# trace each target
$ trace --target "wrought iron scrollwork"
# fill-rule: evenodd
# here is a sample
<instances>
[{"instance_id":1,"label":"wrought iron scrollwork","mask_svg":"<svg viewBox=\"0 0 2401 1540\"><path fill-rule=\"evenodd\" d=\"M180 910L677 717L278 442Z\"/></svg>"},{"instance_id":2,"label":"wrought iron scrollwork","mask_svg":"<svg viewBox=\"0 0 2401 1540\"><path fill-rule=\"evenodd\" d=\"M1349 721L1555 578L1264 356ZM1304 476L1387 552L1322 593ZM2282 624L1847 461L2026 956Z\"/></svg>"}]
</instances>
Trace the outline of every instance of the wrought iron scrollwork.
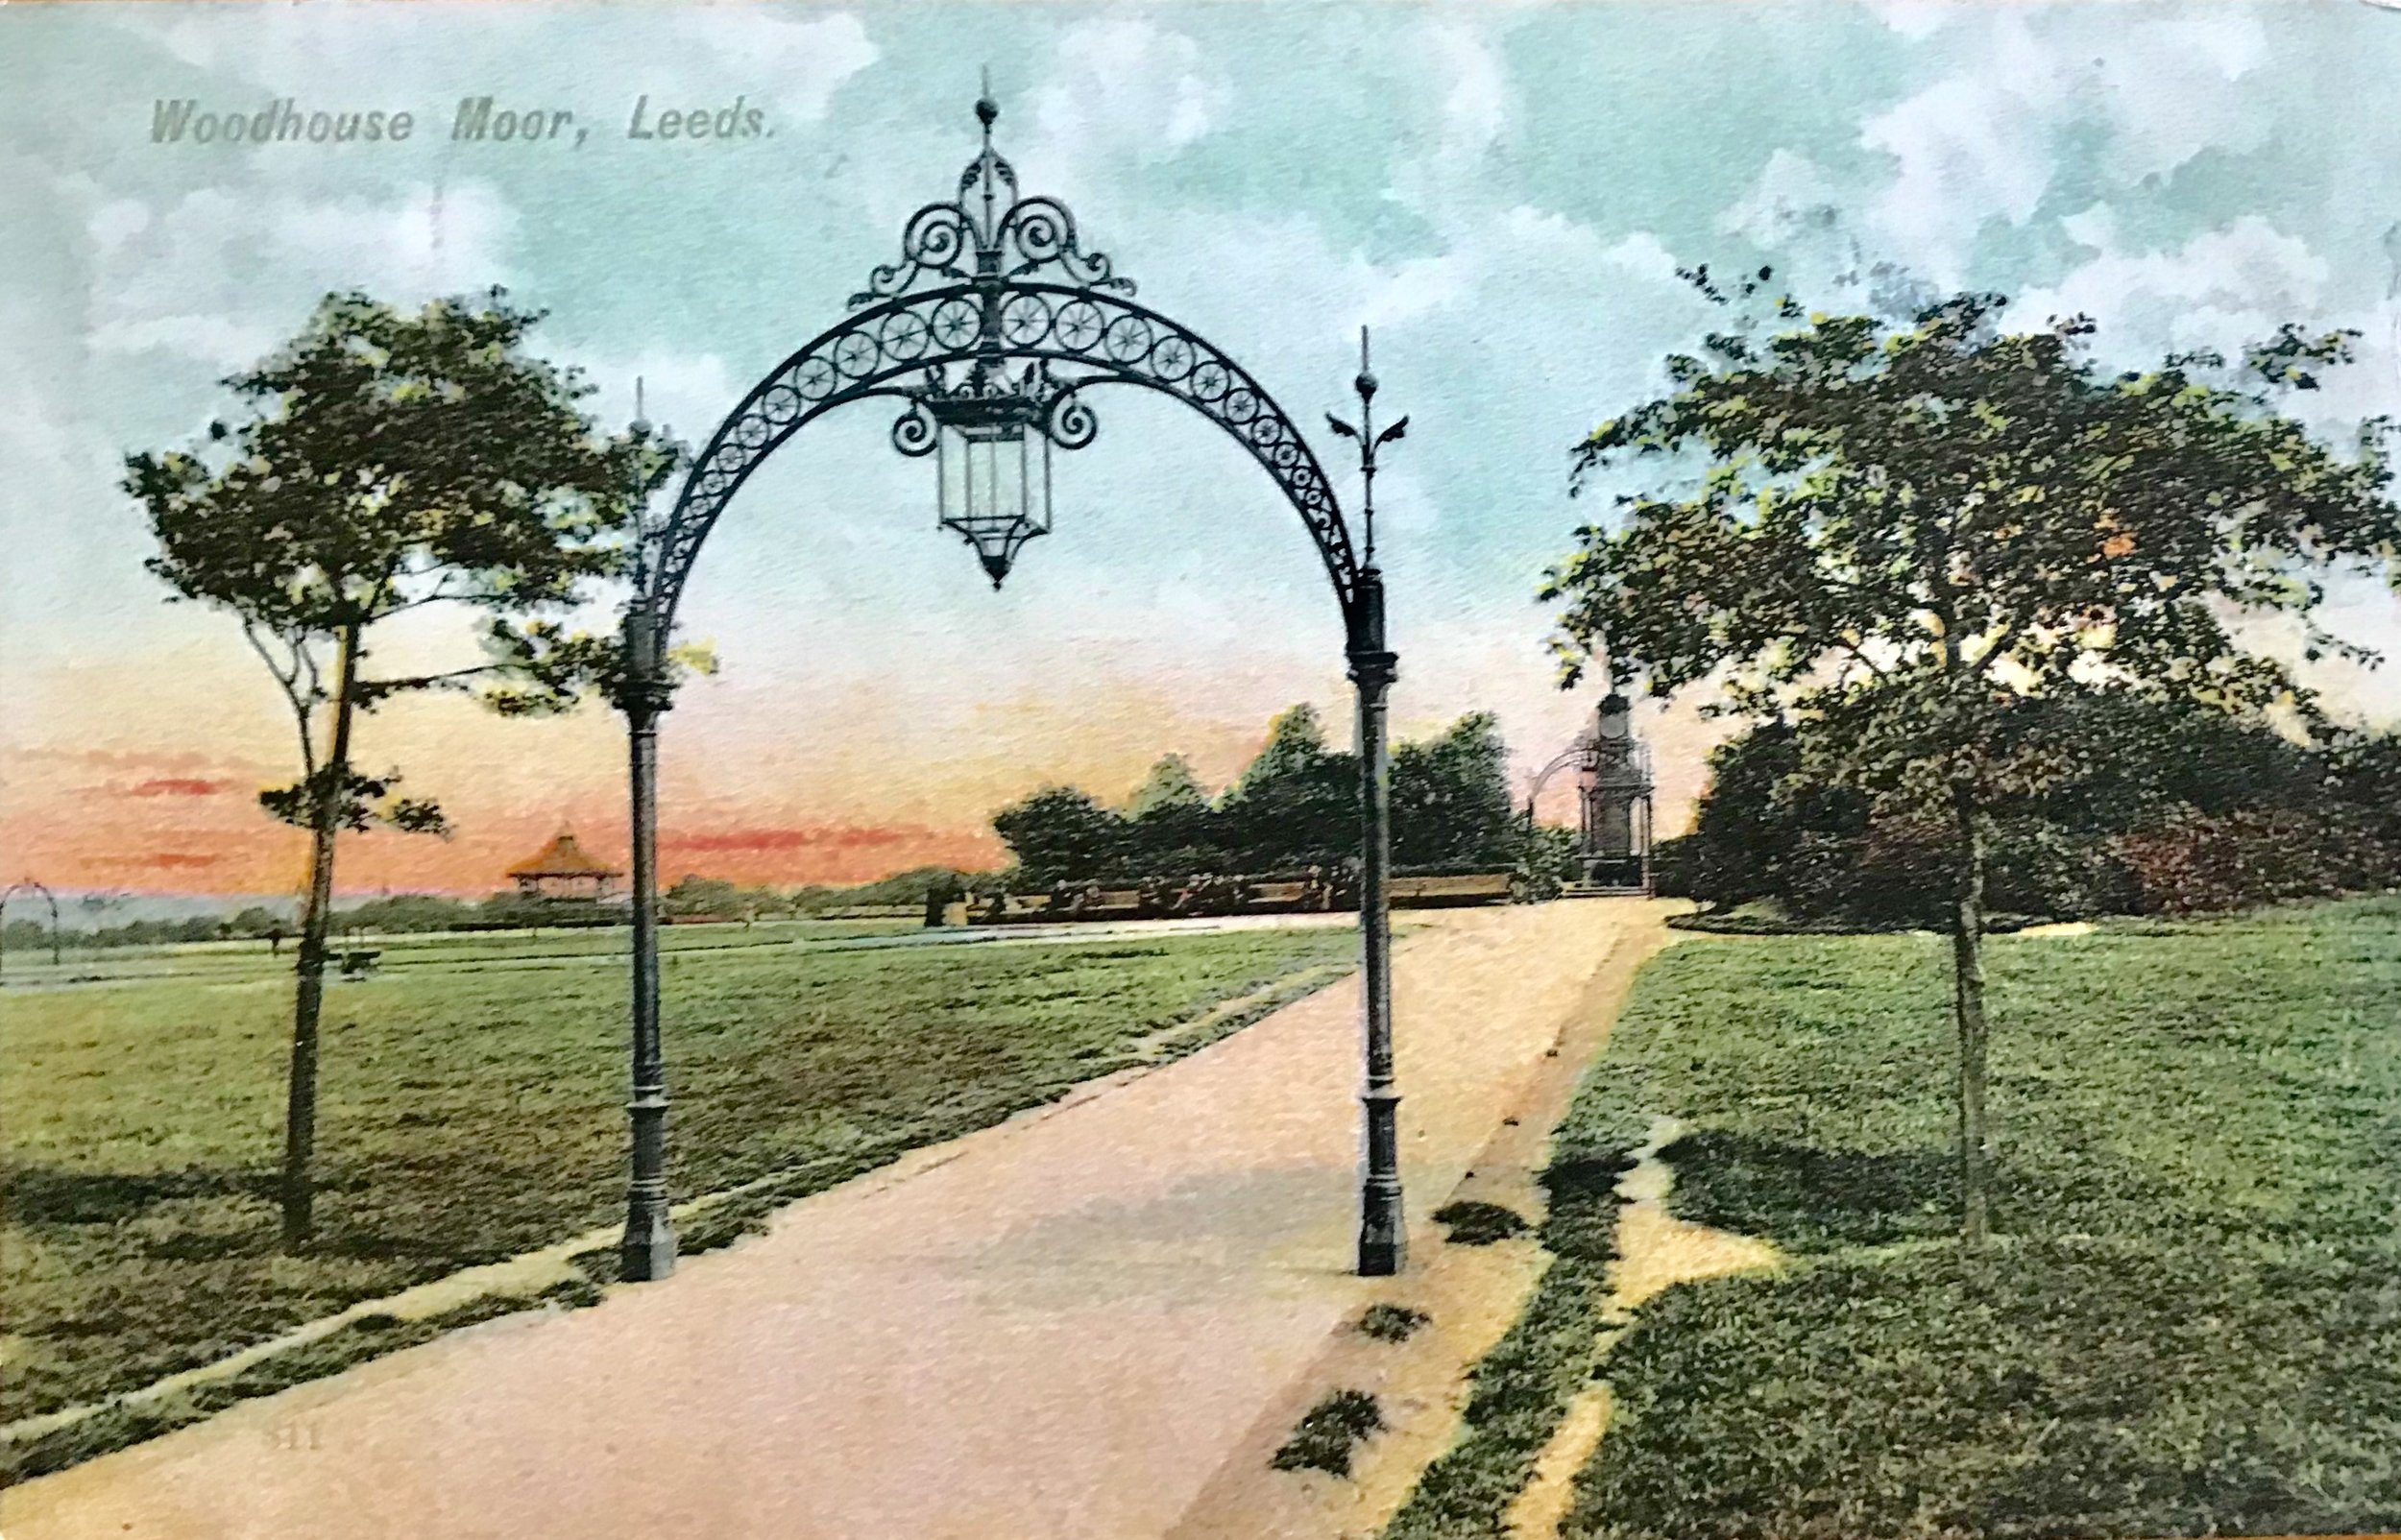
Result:
<instances>
[{"instance_id":1,"label":"wrought iron scrollwork","mask_svg":"<svg viewBox=\"0 0 2401 1540\"><path fill-rule=\"evenodd\" d=\"M905 295L922 279L964 281L980 277L1016 278L1040 275L1074 285L1133 294L1134 282L1116 275L1106 254L1081 250L1074 214L1058 200L1045 195L1021 196L1015 170L992 146L990 130L998 109L987 98L977 103L984 132L982 150L960 174L957 198L919 208L904 226L901 259L873 269L867 287L849 298L853 309Z\"/></svg>"},{"instance_id":2,"label":"wrought iron scrollwork","mask_svg":"<svg viewBox=\"0 0 2401 1540\"><path fill-rule=\"evenodd\" d=\"M889 433L895 449L913 457L931 453L939 438L938 407L975 391L1009 397L1055 447L1072 450L1092 443L1100 426L1084 394L1101 383L1136 385L1180 399L1236 440L1268 471L1306 524L1348 620L1358 598L1362 566L1328 478L1291 419L1243 368L1193 330L1130 301L1133 283L1115 275L1105 254L1082 251L1072 213L1054 198L1020 196L1014 170L991 147L990 127L997 110L987 99L977 105L985 131L982 151L961 175L958 199L919 209L904 228L902 260L874 270L867 288L852 298L853 313L770 371L719 426L689 472L672 513L639 552L637 582L660 615L671 616L697 551L716 518L751 471L797 430L829 409L859 400L889 397L905 403Z\"/></svg>"},{"instance_id":3,"label":"wrought iron scrollwork","mask_svg":"<svg viewBox=\"0 0 2401 1540\"><path fill-rule=\"evenodd\" d=\"M1572 768L1583 774L1589 774L1598 763L1598 745L1596 736L1588 730L1544 766L1533 780L1527 798L1528 817L1532 816L1536 806L1547 784L1560 771Z\"/></svg>"},{"instance_id":4,"label":"wrought iron scrollwork","mask_svg":"<svg viewBox=\"0 0 2401 1540\"><path fill-rule=\"evenodd\" d=\"M895 448L916 456L932 450L934 425L922 401L969 390L1027 390L1029 376L1000 371L994 359L1032 366L1031 388L1047 397L1041 429L1061 449L1092 443L1098 424L1082 393L1099 384L1137 385L1179 399L1234 438L1269 471L1307 526L1346 608L1353 596L1358 564L1331 483L1291 419L1249 373L1213 344L1174 321L1113 295L1062 285L1017 282L997 289L1000 346L984 345L982 298L972 285L918 291L858 313L810 343L762 381L703 449L655 549L644 554L646 589L671 613L696 550L720 511L751 470L798 427L833 407L870 397L899 397L908 404L890 430Z\"/></svg>"},{"instance_id":5,"label":"wrought iron scrollwork","mask_svg":"<svg viewBox=\"0 0 2401 1540\"><path fill-rule=\"evenodd\" d=\"M1068 386L1050 397L1040 425L1045 436L1060 448L1071 450L1086 447L1098 436L1098 419L1075 388Z\"/></svg>"},{"instance_id":6,"label":"wrought iron scrollwork","mask_svg":"<svg viewBox=\"0 0 2401 1540\"><path fill-rule=\"evenodd\" d=\"M912 399L907 410L894 422L889 434L894 446L902 454L914 458L932 454L936 447L937 424L922 401Z\"/></svg>"}]
</instances>

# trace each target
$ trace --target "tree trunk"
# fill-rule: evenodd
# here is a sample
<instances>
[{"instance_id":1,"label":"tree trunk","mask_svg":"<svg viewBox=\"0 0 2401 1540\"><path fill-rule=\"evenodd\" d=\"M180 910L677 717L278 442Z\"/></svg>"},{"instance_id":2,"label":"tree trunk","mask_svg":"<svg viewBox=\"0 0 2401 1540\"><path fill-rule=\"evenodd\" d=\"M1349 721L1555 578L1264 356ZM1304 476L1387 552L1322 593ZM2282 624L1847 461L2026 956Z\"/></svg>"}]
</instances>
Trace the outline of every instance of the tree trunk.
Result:
<instances>
[{"instance_id":1,"label":"tree trunk","mask_svg":"<svg viewBox=\"0 0 2401 1540\"><path fill-rule=\"evenodd\" d=\"M1957 1095L1963 1245L1972 1253L1984 1247L1989 1232L1989 1191L1992 1159L1991 1137L1986 1112L1987 1028L1980 951L1983 929L1985 846L1983 820L1972 789L1954 785L1952 799L1959 851L1952 929L1955 1021L1959 1050Z\"/></svg>"},{"instance_id":2,"label":"tree trunk","mask_svg":"<svg viewBox=\"0 0 2401 1540\"><path fill-rule=\"evenodd\" d=\"M332 885L336 837L346 798L350 737L358 661L359 627L352 624L339 637L331 742L313 806L310 888L303 915L296 966L297 976L280 1191L282 1244L287 1252L300 1249L313 1234L313 1187L310 1167L314 1135L319 1028L332 902Z\"/></svg>"}]
</instances>

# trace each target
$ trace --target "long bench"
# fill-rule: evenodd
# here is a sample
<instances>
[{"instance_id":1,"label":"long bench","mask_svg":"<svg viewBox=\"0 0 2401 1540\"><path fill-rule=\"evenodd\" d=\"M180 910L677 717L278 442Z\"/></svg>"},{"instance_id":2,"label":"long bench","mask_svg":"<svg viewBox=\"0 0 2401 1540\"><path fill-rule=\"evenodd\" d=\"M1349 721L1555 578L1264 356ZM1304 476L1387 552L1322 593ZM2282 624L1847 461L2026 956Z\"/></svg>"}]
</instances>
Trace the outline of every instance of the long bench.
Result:
<instances>
[{"instance_id":1,"label":"long bench","mask_svg":"<svg viewBox=\"0 0 2401 1540\"><path fill-rule=\"evenodd\" d=\"M1058 923L1076 921L1125 921L1145 917L1138 888L1104 889L1072 912L1053 910L1049 893L1009 894L1005 913L991 914L987 901L950 905L952 915L964 910L963 923L975 925ZM1388 888L1389 903L1395 908L1454 906L1510 902L1513 895L1513 875L1506 871L1437 876L1403 876L1391 878ZM1251 899L1232 913L1245 914L1291 913L1316 909L1307 883L1298 880L1256 882Z\"/></svg>"}]
</instances>

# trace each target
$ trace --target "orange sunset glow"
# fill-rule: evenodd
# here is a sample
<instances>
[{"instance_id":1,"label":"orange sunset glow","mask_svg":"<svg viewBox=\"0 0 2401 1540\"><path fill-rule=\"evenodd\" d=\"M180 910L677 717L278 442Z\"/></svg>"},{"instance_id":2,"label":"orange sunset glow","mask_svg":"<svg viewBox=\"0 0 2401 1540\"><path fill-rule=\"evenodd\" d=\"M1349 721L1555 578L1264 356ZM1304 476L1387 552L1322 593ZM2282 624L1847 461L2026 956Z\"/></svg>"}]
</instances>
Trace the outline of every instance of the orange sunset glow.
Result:
<instances>
[{"instance_id":1,"label":"orange sunset glow","mask_svg":"<svg viewBox=\"0 0 2401 1540\"><path fill-rule=\"evenodd\" d=\"M988 821L991 811L1046 783L1079 783L1103 799L1123 798L1162 752L1182 752L1210 786L1227 784L1261 745L1269 717L1298 698L1313 699L1337 741L1346 737L1347 703L1332 670L1257 662L1219 677L1137 655L1079 681L1015 674L991 701L945 688L938 675L882 680L793 678L764 644L736 649L722 676L691 682L663 732L661 865L665 882L694 874L750 884L858 883L928 863L983 870L1006 860ZM180 606L170 613L188 638L163 655L180 686L161 699L152 669L126 660L83 662L30 681L26 710L13 719L0 820L0 866L37 874L52 886L158 894L291 894L305 881L306 839L264 815L255 793L297 776L293 731L265 674L214 615ZM361 767L402 770L406 793L439 800L455 829L449 840L378 831L343 838L336 885L350 895L420 890L481 896L505 886L504 872L567 827L599 858L625 861L624 737L618 716L594 705L560 719L504 720L455 695L399 701L360 721ZM1585 697L1556 693L1535 669L1511 670L1499 647L1482 679L1507 678L1514 695L1465 681L1441 692L1456 700L1496 695L1521 776L1550 757L1578 727ZM1720 726L1681 708L1647 720L1660 770L1662 832L1683 827ZM1456 711L1420 711L1396 718L1402 738L1439 730ZM1549 817L1571 817L1564 782L1553 782Z\"/></svg>"}]
</instances>

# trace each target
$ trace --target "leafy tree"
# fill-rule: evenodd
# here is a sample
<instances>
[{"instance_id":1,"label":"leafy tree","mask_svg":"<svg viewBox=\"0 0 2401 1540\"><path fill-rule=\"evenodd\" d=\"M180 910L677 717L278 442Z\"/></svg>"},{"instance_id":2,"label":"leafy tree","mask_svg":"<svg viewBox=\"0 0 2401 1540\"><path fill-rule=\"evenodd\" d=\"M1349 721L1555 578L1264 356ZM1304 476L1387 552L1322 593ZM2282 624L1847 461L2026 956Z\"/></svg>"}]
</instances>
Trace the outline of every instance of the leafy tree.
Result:
<instances>
[{"instance_id":1,"label":"leafy tree","mask_svg":"<svg viewBox=\"0 0 2401 1540\"><path fill-rule=\"evenodd\" d=\"M1477 712L1462 717L1437 738L1401 745L1394 752L1391 774L1395 863L1404 866L1509 864L1519 857L1523 832L1508 787L1507 748L1492 712Z\"/></svg>"},{"instance_id":2,"label":"leafy tree","mask_svg":"<svg viewBox=\"0 0 2401 1540\"><path fill-rule=\"evenodd\" d=\"M1072 788L1051 787L995 815L994 825L1017 857L1020 880L1034 882L1295 871L1311 865L1336 867L1354 856L1359 834L1355 758L1328 748L1315 710L1301 704L1274 717L1262 749L1214 806L1180 754L1159 759L1120 816ZM1404 865L1509 867L1535 860L1511 802L1506 776L1506 748L1489 712L1464 717L1437 738L1401 746L1395 755L1395 855Z\"/></svg>"},{"instance_id":3,"label":"leafy tree","mask_svg":"<svg viewBox=\"0 0 2401 1540\"><path fill-rule=\"evenodd\" d=\"M1126 809L1127 817L1138 820L1157 815L1208 808L1210 799L1184 756L1171 752L1156 761L1129 799Z\"/></svg>"},{"instance_id":4,"label":"leafy tree","mask_svg":"<svg viewBox=\"0 0 2401 1540\"><path fill-rule=\"evenodd\" d=\"M1958 1040L1962 1238L1979 1247L1988 1230L1990 1138L1984 1110L1986 1023L1980 951L1993 809L2049 785L2069 765L2021 721L2048 700L2111 687L2238 712L2311 704L2277 663L2243 650L2226 627L2229 613L2279 611L2302 617L2313 651L2343 647L2310 618L2328 565L2387 568L2401 540L2381 422L2368 424L2348 453L2322 445L2278 409L2271 389L2316 387L2316 370L2348 357L2347 334L2310 339L2289 325L2234 371L2213 356L2174 356L2146 371L2110 374L2089 359L2081 317L2027 332L2002 328L2001 297L1964 293L1899 324L1864 314L1806 314L1791 300L1666 362L1673 390L1597 428L1575 451L1577 487L1605 469L1640 477L1609 525L1587 525L1541 592L1564 605L1558 645L1571 678L1587 658L1604 656L1611 673L1664 695L1722 675L1734 710L1831 729L1809 736L1819 778L1945 830ZM1746 306L1758 284L1726 294L1692 275L1722 304Z\"/></svg>"},{"instance_id":5,"label":"leafy tree","mask_svg":"<svg viewBox=\"0 0 2401 1540\"><path fill-rule=\"evenodd\" d=\"M794 890L788 900L793 912L808 913L823 909L873 905L914 905L923 903L931 891L949 897L963 893L967 875L948 866L929 865L906 870L868 883L848 887L811 887Z\"/></svg>"},{"instance_id":6,"label":"leafy tree","mask_svg":"<svg viewBox=\"0 0 2401 1540\"><path fill-rule=\"evenodd\" d=\"M346 924L379 932L417 932L453 929L481 918L479 909L467 902L436 895L402 894L382 896L358 904L343 912Z\"/></svg>"},{"instance_id":7,"label":"leafy tree","mask_svg":"<svg viewBox=\"0 0 2401 1540\"><path fill-rule=\"evenodd\" d=\"M2028 701L2013 713L2013 754L2042 753L2055 769L2037 792L1996 804L1986 874L1994 909L2029 915L2071 916L2139 908L2143 894L2117 857L2118 840L2178 820L2285 808L2306 811L2324 838L2344 838L2332 761L2259 721L2187 702L2102 688ZM1682 848L1686 894L1725 907L1771 897L1800 918L1837 917L1865 922L1943 923L1952 888L1941 854L1945 832L1905 808L1885 806L1821 774L1840 748L1814 740L1840 728L1828 721L1766 722L1716 749L1693 833Z\"/></svg>"},{"instance_id":8,"label":"leafy tree","mask_svg":"<svg viewBox=\"0 0 2401 1540\"><path fill-rule=\"evenodd\" d=\"M1314 706L1304 703L1294 706L1271 720L1267 741L1238 779L1231 792L1238 796L1278 778L1304 774L1318 766L1330 753L1322 722Z\"/></svg>"},{"instance_id":9,"label":"leafy tree","mask_svg":"<svg viewBox=\"0 0 2401 1540\"><path fill-rule=\"evenodd\" d=\"M1356 757L1329 749L1315 708L1302 703L1273 719L1266 743L1219 803L1217 825L1230 859L1238 870L1257 872L1296 866L1336 866L1356 854L1359 826Z\"/></svg>"},{"instance_id":10,"label":"leafy tree","mask_svg":"<svg viewBox=\"0 0 2401 1540\"><path fill-rule=\"evenodd\" d=\"M239 911L230 922L233 934L254 939L265 938L270 932L281 929L282 921L275 912L261 906L249 906Z\"/></svg>"},{"instance_id":11,"label":"leafy tree","mask_svg":"<svg viewBox=\"0 0 2401 1540\"><path fill-rule=\"evenodd\" d=\"M673 466L674 454L643 425L603 438L575 404L590 387L523 349L539 313L516 307L497 289L475 301L440 301L406 314L356 293L328 295L298 336L258 367L225 382L248 411L240 423L213 422L199 447L129 456L124 488L145 507L161 552L148 564L180 596L230 612L282 690L297 732L301 778L259 796L268 812L311 833L310 883L301 921L282 1184L284 1243L296 1248L311 1235L315 1067L337 835L381 824L407 831L445 832L438 806L398 794L399 774L362 772L353 739L355 717L402 695L430 690L509 689L543 639L567 640L546 614L574 604L589 582L618 570L625 531ZM482 610L495 638L517 648L482 664L425 674L370 674L375 628L400 614L446 603Z\"/></svg>"},{"instance_id":12,"label":"leafy tree","mask_svg":"<svg viewBox=\"0 0 2401 1540\"><path fill-rule=\"evenodd\" d=\"M1172 753L1161 758L1127 803L1126 877L1204 872L1224 874L1238 864L1223 843L1228 821L1220 815L1183 755Z\"/></svg>"},{"instance_id":13,"label":"leafy tree","mask_svg":"<svg viewBox=\"0 0 2401 1540\"><path fill-rule=\"evenodd\" d=\"M1081 878L1113 873L1126 848L1126 821L1080 789L1048 786L994 815L992 824L1017 859L1019 879L1037 886L1067 878Z\"/></svg>"},{"instance_id":14,"label":"leafy tree","mask_svg":"<svg viewBox=\"0 0 2401 1540\"><path fill-rule=\"evenodd\" d=\"M710 917L741 920L746 926L759 919L788 916L797 910L800 895L788 895L770 886L744 887L730 881L694 875L680 879L661 899L662 911L675 917Z\"/></svg>"}]
</instances>

